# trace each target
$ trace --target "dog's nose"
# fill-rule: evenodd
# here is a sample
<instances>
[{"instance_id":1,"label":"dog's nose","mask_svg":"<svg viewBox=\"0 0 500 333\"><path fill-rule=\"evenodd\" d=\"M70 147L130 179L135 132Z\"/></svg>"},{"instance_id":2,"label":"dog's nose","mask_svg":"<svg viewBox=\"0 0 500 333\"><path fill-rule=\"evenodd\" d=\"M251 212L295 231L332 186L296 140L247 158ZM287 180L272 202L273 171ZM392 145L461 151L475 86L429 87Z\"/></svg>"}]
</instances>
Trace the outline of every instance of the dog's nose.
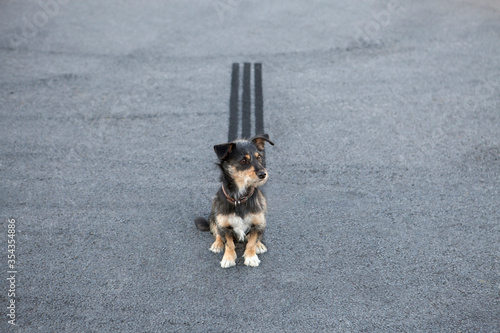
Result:
<instances>
[{"instance_id":1,"label":"dog's nose","mask_svg":"<svg viewBox=\"0 0 500 333\"><path fill-rule=\"evenodd\" d=\"M259 171L257 174L257 176L261 179L265 179L266 177L266 172L264 171Z\"/></svg>"}]
</instances>

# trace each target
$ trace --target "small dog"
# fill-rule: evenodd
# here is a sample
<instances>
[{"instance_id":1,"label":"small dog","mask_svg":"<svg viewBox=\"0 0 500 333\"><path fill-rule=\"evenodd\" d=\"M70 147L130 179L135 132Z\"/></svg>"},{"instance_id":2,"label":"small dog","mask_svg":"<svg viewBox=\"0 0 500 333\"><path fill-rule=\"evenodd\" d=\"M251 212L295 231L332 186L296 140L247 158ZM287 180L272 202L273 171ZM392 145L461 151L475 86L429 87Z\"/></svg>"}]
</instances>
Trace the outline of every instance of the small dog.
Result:
<instances>
[{"instance_id":1,"label":"small dog","mask_svg":"<svg viewBox=\"0 0 500 333\"><path fill-rule=\"evenodd\" d=\"M213 146L219 160L218 165L221 171L221 180L222 184L213 201L212 208L208 221L201 217L194 220L198 229L205 231L210 230L215 237L215 241L210 248L211 252L218 253L225 249L221 263L221 267L228 268L236 265L235 240L240 242L247 240L244 256L244 265L257 267L260 262L257 254L265 253L267 249L261 240L266 224L265 215L267 211L266 199L259 188L267 182L268 174L265 168L265 142L274 145L267 134L253 136L250 140L240 140Z\"/></svg>"}]
</instances>

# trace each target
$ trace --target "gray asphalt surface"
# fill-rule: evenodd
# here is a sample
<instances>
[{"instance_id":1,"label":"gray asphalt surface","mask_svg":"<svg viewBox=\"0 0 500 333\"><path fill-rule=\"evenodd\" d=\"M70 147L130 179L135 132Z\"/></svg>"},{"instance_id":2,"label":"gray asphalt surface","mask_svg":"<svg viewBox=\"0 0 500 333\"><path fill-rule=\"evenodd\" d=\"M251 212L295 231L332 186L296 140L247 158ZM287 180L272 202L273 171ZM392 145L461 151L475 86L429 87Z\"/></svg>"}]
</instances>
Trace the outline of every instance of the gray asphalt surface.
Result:
<instances>
[{"instance_id":1,"label":"gray asphalt surface","mask_svg":"<svg viewBox=\"0 0 500 333\"><path fill-rule=\"evenodd\" d=\"M0 331L26 332L500 332L500 130L500 5L495 1L290 1L285 4L265 1L48 1L0 1L0 91L1 253ZM265 128L276 145L266 149L270 179L265 188L269 209L265 243L269 249L258 268L245 267L240 259L235 268L221 269L221 256L208 251L213 236L196 230L192 219L209 214L211 198L219 186L213 145L227 141L231 63L262 62ZM16 327L7 323L7 218L16 218Z\"/></svg>"}]
</instances>

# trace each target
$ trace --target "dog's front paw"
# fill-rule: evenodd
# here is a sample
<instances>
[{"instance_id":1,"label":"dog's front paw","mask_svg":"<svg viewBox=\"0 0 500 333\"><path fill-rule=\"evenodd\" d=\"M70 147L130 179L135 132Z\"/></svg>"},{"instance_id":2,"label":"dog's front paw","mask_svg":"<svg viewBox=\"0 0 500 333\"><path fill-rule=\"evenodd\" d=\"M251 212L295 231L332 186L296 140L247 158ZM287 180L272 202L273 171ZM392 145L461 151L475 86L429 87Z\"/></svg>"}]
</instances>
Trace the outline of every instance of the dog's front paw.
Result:
<instances>
[{"instance_id":1,"label":"dog's front paw","mask_svg":"<svg viewBox=\"0 0 500 333\"><path fill-rule=\"evenodd\" d=\"M212 252L216 253L220 253L224 248L224 243L222 242L215 241L211 246L209 250Z\"/></svg>"},{"instance_id":2,"label":"dog's front paw","mask_svg":"<svg viewBox=\"0 0 500 333\"><path fill-rule=\"evenodd\" d=\"M244 263L246 266L250 266L255 267L259 266L260 262L260 261L257 255L256 255L249 257L245 257Z\"/></svg>"},{"instance_id":3,"label":"dog's front paw","mask_svg":"<svg viewBox=\"0 0 500 333\"><path fill-rule=\"evenodd\" d=\"M261 254L267 252L267 249L265 245L259 241L260 242L257 242L255 251L256 251L257 254Z\"/></svg>"},{"instance_id":4,"label":"dog's front paw","mask_svg":"<svg viewBox=\"0 0 500 333\"><path fill-rule=\"evenodd\" d=\"M222 268L228 268L232 267L236 265L236 263L234 259L229 259L223 258L220 264Z\"/></svg>"}]
</instances>

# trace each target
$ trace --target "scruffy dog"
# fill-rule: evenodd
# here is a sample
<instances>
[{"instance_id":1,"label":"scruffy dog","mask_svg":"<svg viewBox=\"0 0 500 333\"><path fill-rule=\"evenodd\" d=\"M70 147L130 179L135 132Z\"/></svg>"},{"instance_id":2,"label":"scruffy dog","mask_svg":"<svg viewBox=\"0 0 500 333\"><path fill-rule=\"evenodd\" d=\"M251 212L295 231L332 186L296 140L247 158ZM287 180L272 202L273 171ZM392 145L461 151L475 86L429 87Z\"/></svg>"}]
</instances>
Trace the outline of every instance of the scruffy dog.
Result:
<instances>
[{"instance_id":1,"label":"scruffy dog","mask_svg":"<svg viewBox=\"0 0 500 333\"><path fill-rule=\"evenodd\" d=\"M259 188L267 182L268 174L265 168L265 142L274 145L267 134L260 134L248 140L239 140L214 146L219 162L222 184L212 203L212 210L207 220L201 217L194 220L198 229L205 231L210 230L216 238L210 249L213 253L220 253L224 248L224 253L221 263L221 267L228 268L236 265L235 241L247 241L244 256L244 264L248 266L258 266L260 262L257 254L265 253L267 249L261 240L266 224L265 216L267 209L266 199Z\"/></svg>"}]
</instances>

